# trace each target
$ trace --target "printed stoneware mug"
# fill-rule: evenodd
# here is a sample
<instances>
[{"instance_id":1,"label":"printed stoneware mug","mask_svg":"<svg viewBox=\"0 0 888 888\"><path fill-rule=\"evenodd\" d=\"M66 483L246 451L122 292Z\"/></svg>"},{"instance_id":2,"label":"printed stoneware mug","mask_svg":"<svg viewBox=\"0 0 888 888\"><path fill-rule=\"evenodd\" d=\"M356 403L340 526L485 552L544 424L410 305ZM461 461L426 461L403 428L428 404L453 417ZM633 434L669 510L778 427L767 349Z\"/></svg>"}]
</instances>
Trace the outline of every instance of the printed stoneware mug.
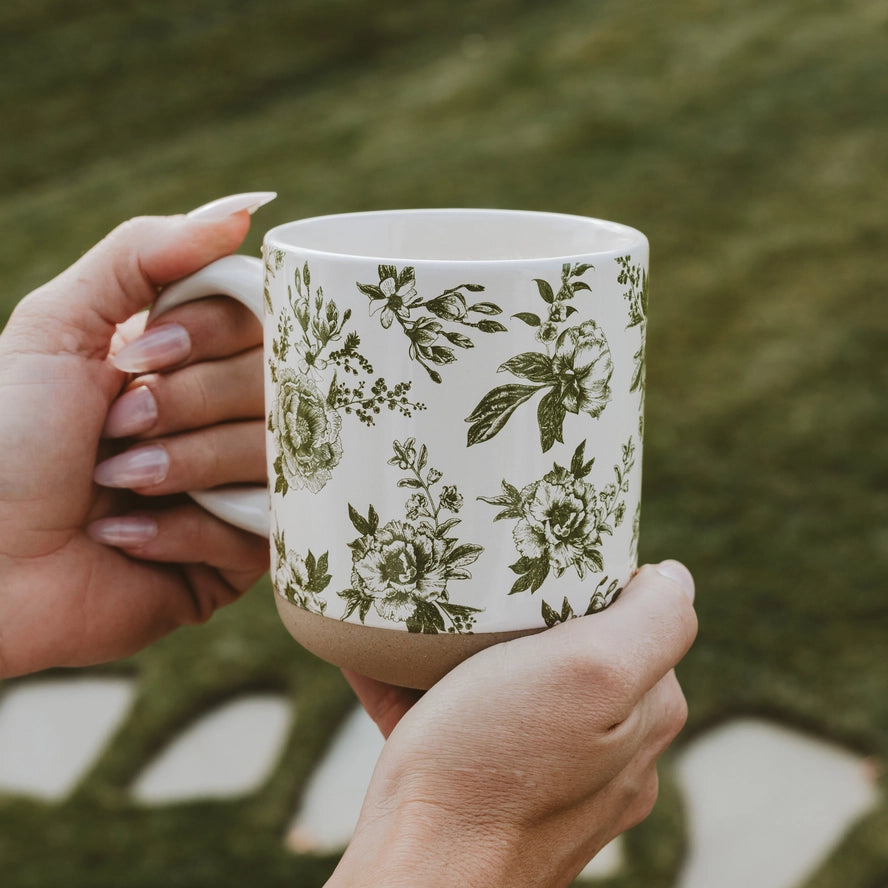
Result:
<instances>
[{"instance_id":1,"label":"printed stoneware mug","mask_svg":"<svg viewBox=\"0 0 888 888\"><path fill-rule=\"evenodd\" d=\"M649 242L640 231L614 222L555 213L472 209L429 209L355 213L304 219L273 228L264 237L263 258L229 256L164 290L152 316L188 300L224 293L247 304L263 321L269 488L218 489L191 494L212 513L270 539L272 581L281 618L294 639L325 660L395 684L426 688L468 655L484 647L608 607L636 569L640 505Z\"/></svg>"}]
</instances>

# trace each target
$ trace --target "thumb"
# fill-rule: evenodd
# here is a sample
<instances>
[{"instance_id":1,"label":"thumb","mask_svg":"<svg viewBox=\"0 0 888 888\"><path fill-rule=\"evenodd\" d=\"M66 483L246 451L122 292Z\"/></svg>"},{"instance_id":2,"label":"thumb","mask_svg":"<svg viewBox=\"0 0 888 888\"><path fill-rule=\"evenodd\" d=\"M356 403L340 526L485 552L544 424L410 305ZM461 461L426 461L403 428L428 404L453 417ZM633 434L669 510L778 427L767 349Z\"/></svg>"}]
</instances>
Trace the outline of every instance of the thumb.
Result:
<instances>
[{"instance_id":1,"label":"thumb","mask_svg":"<svg viewBox=\"0 0 888 888\"><path fill-rule=\"evenodd\" d=\"M242 242L249 228L250 218L248 212L239 212L216 221L180 216L135 218L123 223L60 275L23 299L10 321L10 333L14 332L19 346L35 352L49 353L61 351L104 359L117 325L152 303L160 287L197 270L210 262L234 251Z\"/></svg>"}]
</instances>

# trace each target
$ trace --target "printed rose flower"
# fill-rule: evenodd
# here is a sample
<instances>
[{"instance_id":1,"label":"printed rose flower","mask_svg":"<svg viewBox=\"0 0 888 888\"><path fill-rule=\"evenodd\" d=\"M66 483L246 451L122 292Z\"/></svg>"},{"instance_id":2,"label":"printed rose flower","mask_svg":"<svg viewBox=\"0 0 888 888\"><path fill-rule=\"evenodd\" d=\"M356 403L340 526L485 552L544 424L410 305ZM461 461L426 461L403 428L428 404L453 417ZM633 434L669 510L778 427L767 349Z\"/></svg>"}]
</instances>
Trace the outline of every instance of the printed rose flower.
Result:
<instances>
[{"instance_id":1,"label":"printed rose flower","mask_svg":"<svg viewBox=\"0 0 888 888\"><path fill-rule=\"evenodd\" d=\"M414 493L408 499L405 505L405 511L406 517L410 520L415 520L422 516L430 516L428 500L425 494L419 493Z\"/></svg>"},{"instance_id":2,"label":"printed rose flower","mask_svg":"<svg viewBox=\"0 0 888 888\"><path fill-rule=\"evenodd\" d=\"M340 439L341 419L336 412L328 409L313 380L288 369L281 369L279 373L276 395L268 423L276 441L281 475L290 486L309 489L313 493L318 492L332 476L331 470L340 462L343 451Z\"/></svg>"},{"instance_id":3,"label":"printed rose flower","mask_svg":"<svg viewBox=\"0 0 888 888\"><path fill-rule=\"evenodd\" d=\"M559 380L562 404L567 411L575 414L582 411L596 418L611 400L610 380L613 372L613 363L607 340L595 321L590 320L577 327L568 328L558 337L553 358L553 369Z\"/></svg>"},{"instance_id":4,"label":"printed rose flower","mask_svg":"<svg viewBox=\"0 0 888 888\"><path fill-rule=\"evenodd\" d=\"M440 507L456 513L461 509L464 501L463 497L458 491L456 485L444 485L441 492L440 499Z\"/></svg>"},{"instance_id":5,"label":"printed rose flower","mask_svg":"<svg viewBox=\"0 0 888 888\"><path fill-rule=\"evenodd\" d=\"M320 599L316 592L309 588L311 578L304 558L298 553L292 550L287 552L286 559L279 562L274 577L274 585L281 595L304 609L317 613L324 613L327 604Z\"/></svg>"},{"instance_id":6,"label":"printed rose flower","mask_svg":"<svg viewBox=\"0 0 888 888\"><path fill-rule=\"evenodd\" d=\"M376 610L385 619L402 622L412 615L418 601L434 600L446 591L446 566L443 561L445 543L427 529L396 520L390 522L374 534L365 536L353 546L353 564L352 581L357 588L373 597Z\"/></svg>"},{"instance_id":7,"label":"printed rose flower","mask_svg":"<svg viewBox=\"0 0 888 888\"><path fill-rule=\"evenodd\" d=\"M594 487L567 475L559 479L552 472L545 479L530 484L521 491L522 517L514 527L513 537L520 554L532 559L546 558L556 576L561 576L568 567L573 566L581 579L588 567L599 568L601 539L598 527L602 515Z\"/></svg>"}]
</instances>

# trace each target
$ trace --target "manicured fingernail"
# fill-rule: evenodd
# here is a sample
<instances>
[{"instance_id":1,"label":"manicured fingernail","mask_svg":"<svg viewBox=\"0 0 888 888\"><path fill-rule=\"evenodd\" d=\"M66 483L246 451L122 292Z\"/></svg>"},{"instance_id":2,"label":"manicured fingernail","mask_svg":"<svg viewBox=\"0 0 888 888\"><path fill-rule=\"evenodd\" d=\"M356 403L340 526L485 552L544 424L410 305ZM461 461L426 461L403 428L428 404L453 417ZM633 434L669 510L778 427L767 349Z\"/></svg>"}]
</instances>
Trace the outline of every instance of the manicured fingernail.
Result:
<instances>
[{"instance_id":1,"label":"manicured fingernail","mask_svg":"<svg viewBox=\"0 0 888 888\"><path fill-rule=\"evenodd\" d=\"M691 601L694 602L695 592L695 586L693 578L690 572L684 565L677 561L673 560L665 560L656 565L656 569L658 573L678 584Z\"/></svg>"},{"instance_id":2,"label":"manicured fingernail","mask_svg":"<svg viewBox=\"0 0 888 888\"><path fill-rule=\"evenodd\" d=\"M157 445L147 445L131 449L108 459L96 466L94 477L96 483L107 487L136 489L158 484L166 478L169 468L169 456L164 447Z\"/></svg>"},{"instance_id":3,"label":"manicured fingernail","mask_svg":"<svg viewBox=\"0 0 888 888\"><path fill-rule=\"evenodd\" d=\"M187 214L189 218L204 221L220 221L238 212L246 211L251 214L277 197L277 192L251 192L226 196L205 204L193 210Z\"/></svg>"},{"instance_id":4,"label":"manicured fingernail","mask_svg":"<svg viewBox=\"0 0 888 888\"><path fill-rule=\"evenodd\" d=\"M187 330L179 324L171 323L154 327L123 347L118 353L110 357L111 363L120 370L129 373L141 373L165 368L185 360L191 354L191 341Z\"/></svg>"},{"instance_id":5,"label":"manicured fingernail","mask_svg":"<svg viewBox=\"0 0 888 888\"><path fill-rule=\"evenodd\" d=\"M111 438L132 436L146 432L156 423L158 414L156 401L150 389L143 385L126 392L112 404L106 419L103 435Z\"/></svg>"},{"instance_id":6,"label":"manicured fingernail","mask_svg":"<svg viewBox=\"0 0 888 888\"><path fill-rule=\"evenodd\" d=\"M89 524L86 529L89 536L95 541L105 545L124 547L130 547L142 545L154 539L157 535L158 529L156 521L152 518L145 516L121 516L100 519Z\"/></svg>"}]
</instances>

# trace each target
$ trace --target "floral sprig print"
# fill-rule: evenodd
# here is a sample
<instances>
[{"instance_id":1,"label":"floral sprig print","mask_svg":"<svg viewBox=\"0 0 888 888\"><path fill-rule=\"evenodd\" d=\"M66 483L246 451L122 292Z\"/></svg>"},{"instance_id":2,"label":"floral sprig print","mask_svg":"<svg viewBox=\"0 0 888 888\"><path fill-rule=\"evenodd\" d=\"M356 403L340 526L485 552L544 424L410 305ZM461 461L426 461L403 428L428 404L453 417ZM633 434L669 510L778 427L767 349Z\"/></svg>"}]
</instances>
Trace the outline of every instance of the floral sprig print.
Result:
<instances>
[{"instance_id":1,"label":"floral sprig print","mask_svg":"<svg viewBox=\"0 0 888 888\"><path fill-rule=\"evenodd\" d=\"M481 609L451 602L447 585L452 581L472 578L467 566L475 562L484 549L481 545L462 543L449 533L461 522L456 515L463 506L463 498L454 485L442 485L440 492L434 490L443 477L439 469L427 467L428 451L424 443L418 447L414 438L402 442L393 441L394 454L389 463L408 473L397 482L399 487L413 490L405 505L405 520L394 519L381 526L378 512L371 504L365 517L349 503L349 517L359 536L349 543L352 553L351 587L337 593L346 603L345 620L356 612L363 623L371 607L384 619L405 625L409 632L436 634L442 632L461 633L470 632Z\"/></svg>"},{"instance_id":2,"label":"floral sprig print","mask_svg":"<svg viewBox=\"0 0 888 888\"><path fill-rule=\"evenodd\" d=\"M590 571L598 572L603 569L602 534L612 534L625 518L625 495L629 489L629 475L635 461L635 444L631 438L623 447L621 463L614 466L615 480L600 491L586 481L595 460L584 461L585 440L575 449L569 469L557 464L541 479L520 489L502 480L503 493L494 497L479 497L483 502L504 507L493 520L517 519L512 536L520 557L510 568L518 576L508 594L538 591L551 572L557 578L572 566L581 580Z\"/></svg>"},{"instance_id":3,"label":"floral sprig print","mask_svg":"<svg viewBox=\"0 0 888 888\"><path fill-rule=\"evenodd\" d=\"M310 268L306 263L295 271L293 285L288 288L288 306L279 316L276 335L272 341L269 365L275 392L269 412L268 427L274 437L277 452L273 463L275 492L286 495L292 487L317 493L326 485L343 455L341 439L342 415L353 415L365 425L372 426L383 408L408 416L426 406L409 398L411 383L402 381L391 386L381 377L373 379L374 367L360 351L360 338L355 331L345 331L352 314L351 308L341 312L333 300L326 298L320 285L312 295ZM278 259L272 253L266 260L266 279L279 269ZM288 359L292 350L298 357L295 368Z\"/></svg>"},{"instance_id":4,"label":"floral sprig print","mask_svg":"<svg viewBox=\"0 0 888 888\"><path fill-rule=\"evenodd\" d=\"M467 447L485 441L498 434L519 405L545 389L537 408L541 450L546 453L557 441L563 443L563 424L567 413L586 413L594 418L600 415L612 398L610 383L613 372L613 361L606 337L594 320L588 320L580 325L561 329L562 324L578 309L568 303L579 291L592 289L578 278L593 267L587 264L562 266L562 283L557 292L545 280L535 279L541 297L550 310L546 321L532 313L517 313L515 317L538 329L536 335L546 348L546 352L524 352L502 363L497 370L528 380L531 384L509 383L494 388L485 395L466 419L470 425L467 435Z\"/></svg>"},{"instance_id":5,"label":"floral sprig print","mask_svg":"<svg viewBox=\"0 0 888 888\"><path fill-rule=\"evenodd\" d=\"M380 323L387 329L397 322L409 340L408 355L423 367L434 382L441 383L441 374L431 365L440 366L452 363L457 359L453 347L465 349L475 347L472 339L455 327L475 329L483 333L505 332L507 327L488 316L501 314L503 310L490 301L471 302L467 294L483 292L483 285L470 283L450 288L431 299L423 300L416 290L414 266L407 266L399 270L395 265L378 265L379 283L357 283L358 289L369 297L371 313L379 312Z\"/></svg>"},{"instance_id":6,"label":"floral sprig print","mask_svg":"<svg viewBox=\"0 0 888 888\"><path fill-rule=\"evenodd\" d=\"M611 580L605 576L598 584L583 615L587 616L602 610L614 602L619 596L622 591L618 580ZM560 612L555 610L545 601L541 601L541 615L548 628L571 619L576 616L568 599L564 597Z\"/></svg>"},{"instance_id":7,"label":"floral sprig print","mask_svg":"<svg viewBox=\"0 0 888 888\"><path fill-rule=\"evenodd\" d=\"M628 318L627 329L637 326L641 328L641 344L639 350L633 355L635 364L630 388L630 392L643 391L645 380L645 339L648 305L648 273L641 265L631 265L630 256L623 256L616 259L621 269L617 279L620 284L629 287L623 294L628 304Z\"/></svg>"},{"instance_id":8,"label":"floral sprig print","mask_svg":"<svg viewBox=\"0 0 888 888\"><path fill-rule=\"evenodd\" d=\"M277 593L290 602L308 611L319 614L324 614L327 602L320 596L332 580L328 571L328 552L316 558L310 549L304 557L294 550L288 550L283 531L276 528L273 538L275 557L273 568L273 582Z\"/></svg>"}]
</instances>

